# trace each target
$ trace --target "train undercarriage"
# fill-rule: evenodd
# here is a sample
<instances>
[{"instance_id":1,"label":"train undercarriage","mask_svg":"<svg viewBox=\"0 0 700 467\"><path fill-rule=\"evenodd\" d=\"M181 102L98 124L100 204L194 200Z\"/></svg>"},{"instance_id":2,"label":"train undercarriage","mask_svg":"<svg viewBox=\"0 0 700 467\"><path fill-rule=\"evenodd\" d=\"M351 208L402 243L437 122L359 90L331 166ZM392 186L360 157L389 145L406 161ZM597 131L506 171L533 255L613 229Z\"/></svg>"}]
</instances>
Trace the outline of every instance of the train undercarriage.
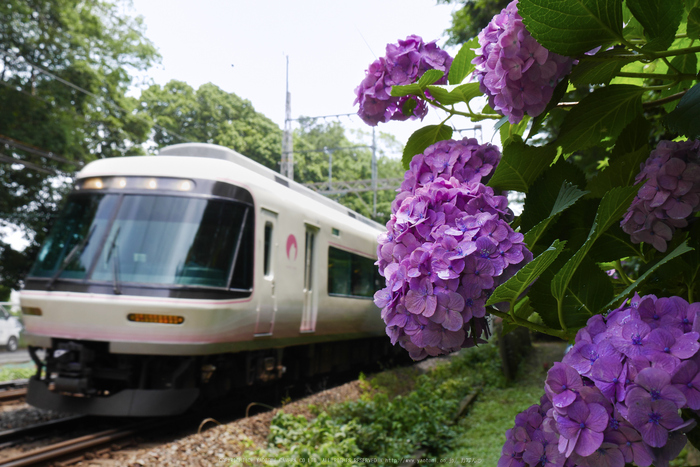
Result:
<instances>
[{"instance_id":1,"label":"train undercarriage","mask_svg":"<svg viewBox=\"0 0 700 467\"><path fill-rule=\"evenodd\" d=\"M277 384L298 384L320 375L329 375L341 372L366 370L373 364L401 358L405 353L391 346L385 336L358 340L338 341L280 348L200 356L137 355L108 353L108 342L54 339L52 348L42 352L36 346L28 349L39 371L30 379L27 401L37 407L62 412L109 416L159 416L176 415L184 412L198 401L226 397L247 388Z\"/></svg>"}]
</instances>

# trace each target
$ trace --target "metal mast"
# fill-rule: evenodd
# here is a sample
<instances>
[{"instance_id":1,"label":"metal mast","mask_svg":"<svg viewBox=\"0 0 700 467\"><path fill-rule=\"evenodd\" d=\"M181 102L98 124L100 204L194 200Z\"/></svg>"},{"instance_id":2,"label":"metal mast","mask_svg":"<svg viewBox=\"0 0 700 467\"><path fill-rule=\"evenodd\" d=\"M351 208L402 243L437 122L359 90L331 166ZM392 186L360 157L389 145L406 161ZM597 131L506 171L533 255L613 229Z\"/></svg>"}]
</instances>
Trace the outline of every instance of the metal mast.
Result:
<instances>
[{"instance_id":1,"label":"metal mast","mask_svg":"<svg viewBox=\"0 0 700 467\"><path fill-rule=\"evenodd\" d=\"M287 55L286 60L286 96L285 117L285 121L282 145L282 154L280 172L283 175L293 180L294 176L293 146L292 137L292 131L291 127L292 123L291 112L291 94L289 91L289 81L288 77L289 67L289 58Z\"/></svg>"}]
</instances>

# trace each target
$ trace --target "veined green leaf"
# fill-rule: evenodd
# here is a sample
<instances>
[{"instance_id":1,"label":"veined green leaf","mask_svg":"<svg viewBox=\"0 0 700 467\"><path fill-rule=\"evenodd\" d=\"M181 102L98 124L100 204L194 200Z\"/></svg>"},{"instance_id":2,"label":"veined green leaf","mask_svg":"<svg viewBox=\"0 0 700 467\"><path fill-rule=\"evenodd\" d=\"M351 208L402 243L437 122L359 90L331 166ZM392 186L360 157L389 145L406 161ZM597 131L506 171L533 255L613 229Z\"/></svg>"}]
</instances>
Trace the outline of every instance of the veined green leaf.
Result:
<instances>
[{"instance_id":1,"label":"veined green leaf","mask_svg":"<svg viewBox=\"0 0 700 467\"><path fill-rule=\"evenodd\" d=\"M626 60L597 60L594 58L587 59L583 57L573 69L570 75L571 82L578 88L586 88L591 85L601 84L606 85L609 83L627 62Z\"/></svg>"},{"instance_id":2,"label":"veined green leaf","mask_svg":"<svg viewBox=\"0 0 700 467\"><path fill-rule=\"evenodd\" d=\"M664 0L662 3L657 0L626 0L626 4L634 16L644 28L644 33L649 41L644 48L650 50L665 50L673 43L677 29L679 27L684 10L683 0Z\"/></svg>"},{"instance_id":3,"label":"veined green leaf","mask_svg":"<svg viewBox=\"0 0 700 467\"><path fill-rule=\"evenodd\" d=\"M675 110L666 117L666 121L669 127L674 131L684 135L690 138L697 138L700 134L700 84L696 84L683 96Z\"/></svg>"},{"instance_id":4,"label":"veined green leaf","mask_svg":"<svg viewBox=\"0 0 700 467\"><path fill-rule=\"evenodd\" d=\"M409 95L423 95L423 91L418 83L413 83L413 84L397 86L392 86L391 91L391 95L394 97L401 97Z\"/></svg>"},{"instance_id":5,"label":"veined green leaf","mask_svg":"<svg viewBox=\"0 0 700 467\"><path fill-rule=\"evenodd\" d=\"M567 115L562 125L557 143L563 147L565 153L569 153L598 144L605 137L615 138L637 116L643 112L641 98L644 91L642 87L627 85L610 85L595 91L581 100Z\"/></svg>"},{"instance_id":6,"label":"veined green leaf","mask_svg":"<svg viewBox=\"0 0 700 467\"><path fill-rule=\"evenodd\" d=\"M588 192L580 190L577 186L565 181L562 185L549 216L529 230L524 236L524 241L531 250L552 221L562 212L573 204Z\"/></svg>"},{"instance_id":7,"label":"veined green leaf","mask_svg":"<svg viewBox=\"0 0 700 467\"><path fill-rule=\"evenodd\" d=\"M448 82L452 85L461 84L466 77L472 72L475 67L471 62L477 56L473 49L479 48L478 38L475 37L463 45L455 57L450 67L448 78Z\"/></svg>"},{"instance_id":8,"label":"veined green leaf","mask_svg":"<svg viewBox=\"0 0 700 467\"><path fill-rule=\"evenodd\" d=\"M594 197L602 197L611 189L615 187L626 186L632 185L639 170L640 164L644 162L649 156L649 149L646 145L637 150L616 158L612 161L608 167L592 179L590 181L586 187Z\"/></svg>"},{"instance_id":9,"label":"veined green leaf","mask_svg":"<svg viewBox=\"0 0 700 467\"><path fill-rule=\"evenodd\" d=\"M450 105L461 102L470 102L473 98L483 95L479 88L479 83L468 83L457 86L449 86L431 85L427 86L427 90L441 103L445 105Z\"/></svg>"},{"instance_id":10,"label":"veined green leaf","mask_svg":"<svg viewBox=\"0 0 700 467\"><path fill-rule=\"evenodd\" d=\"M693 250L693 248L689 247L687 240L680 245L650 268L633 283L599 310L599 312L604 312L609 309L619 305L653 272L658 268L667 262L683 254Z\"/></svg>"},{"instance_id":11,"label":"veined green leaf","mask_svg":"<svg viewBox=\"0 0 700 467\"><path fill-rule=\"evenodd\" d=\"M538 42L550 51L567 56L577 56L609 42L616 42L622 35L622 0L520 0L518 4L518 10L527 29Z\"/></svg>"},{"instance_id":12,"label":"veined green leaf","mask_svg":"<svg viewBox=\"0 0 700 467\"><path fill-rule=\"evenodd\" d=\"M452 128L448 126L440 124L427 126L420 129L413 133L409 138L405 146L402 159L402 163L405 169L408 170L410 162L415 155L423 152L429 146L439 141L450 139L452 135Z\"/></svg>"},{"instance_id":13,"label":"veined green leaf","mask_svg":"<svg viewBox=\"0 0 700 467\"><path fill-rule=\"evenodd\" d=\"M520 138L514 138L512 142L504 148L502 158L495 172L487 186L504 190L513 190L527 193L531 185L545 168L550 165L556 153L556 148L552 146L535 147L526 145Z\"/></svg>"},{"instance_id":14,"label":"veined green leaf","mask_svg":"<svg viewBox=\"0 0 700 467\"><path fill-rule=\"evenodd\" d=\"M620 220L622 216L627 210L632 200L638 191L638 187L634 186L630 187L620 187L610 190L602 199L597 211L596 218L586 241L582 246L561 269L555 276L551 284L551 291L554 298L561 304L567 291L569 283L579 266L597 238L611 226L615 222Z\"/></svg>"},{"instance_id":15,"label":"veined green leaf","mask_svg":"<svg viewBox=\"0 0 700 467\"><path fill-rule=\"evenodd\" d=\"M695 7L690 10L688 15L687 26L687 35L692 39L700 39L700 8Z\"/></svg>"},{"instance_id":16,"label":"veined green leaf","mask_svg":"<svg viewBox=\"0 0 700 467\"><path fill-rule=\"evenodd\" d=\"M517 274L504 283L497 287L487 302L488 305L506 301L510 302L518 298L536 278L540 276L552 263L561 252L567 242L563 241L555 240L549 248L535 258L529 263L519 270Z\"/></svg>"},{"instance_id":17,"label":"veined green leaf","mask_svg":"<svg viewBox=\"0 0 700 467\"><path fill-rule=\"evenodd\" d=\"M439 70L434 69L430 69L425 72L419 79L417 84L424 90L429 85L434 83L444 76L444 72Z\"/></svg>"}]
</instances>

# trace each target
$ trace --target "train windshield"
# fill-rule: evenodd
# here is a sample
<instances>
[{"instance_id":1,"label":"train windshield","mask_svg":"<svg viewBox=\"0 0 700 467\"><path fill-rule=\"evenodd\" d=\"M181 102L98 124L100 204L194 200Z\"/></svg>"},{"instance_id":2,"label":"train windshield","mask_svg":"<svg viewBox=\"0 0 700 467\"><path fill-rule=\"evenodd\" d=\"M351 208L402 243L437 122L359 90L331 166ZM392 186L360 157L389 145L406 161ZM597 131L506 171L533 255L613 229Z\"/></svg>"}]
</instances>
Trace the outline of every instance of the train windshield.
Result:
<instances>
[{"instance_id":1,"label":"train windshield","mask_svg":"<svg viewBox=\"0 0 700 467\"><path fill-rule=\"evenodd\" d=\"M248 212L248 205L232 201L156 195L125 195L94 193L71 195L64 210L42 248L30 275L36 277L84 280L102 282L215 287L243 287L250 281L241 280L241 273L232 284L232 267L239 250Z\"/></svg>"}]
</instances>

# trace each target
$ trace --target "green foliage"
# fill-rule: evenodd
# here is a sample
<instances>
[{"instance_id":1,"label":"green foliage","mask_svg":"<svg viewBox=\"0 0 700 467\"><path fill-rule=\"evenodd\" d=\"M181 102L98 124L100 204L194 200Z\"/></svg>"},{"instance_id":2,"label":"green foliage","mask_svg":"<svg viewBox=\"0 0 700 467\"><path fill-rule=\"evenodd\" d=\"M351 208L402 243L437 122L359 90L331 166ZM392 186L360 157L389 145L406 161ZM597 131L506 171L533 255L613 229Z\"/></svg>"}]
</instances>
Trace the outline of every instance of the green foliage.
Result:
<instances>
[{"instance_id":1,"label":"green foliage","mask_svg":"<svg viewBox=\"0 0 700 467\"><path fill-rule=\"evenodd\" d=\"M416 154L420 154L429 146L439 141L450 139L452 135L452 128L443 124L426 126L413 133L407 142L404 149L402 161L404 168L408 169L410 161Z\"/></svg>"},{"instance_id":2,"label":"green foliage","mask_svg":"<svg viewBox=\"0 0 700 467\"><path fill-rule=\"evenodd\" d=\"M0 368L0 382L7 381L22 379L28 379L36 373L36 368L6 368L2 367L4 368Z\"/></svg>"},{"instance_id":3,"label":"green foliage","mask_svg":"<svg viewBox=\"0 0 700 467\"><path fill-rule=\"evenodd\" d=\"M446 31L449 38L447 43L451 45L462 44L477 36L480 31L490 22L493 16L497 14L510 3L510 0L438 0L438 3L455 4L462 6L452 13L452 26Z\"/></svg>"},{"instance_id":4,"label":"green foliage","mask_svg":"<svg viewBox=\"0 0 700 467\"><path fill-rule=\"evenodd\" d=\"M202 85L196 91L186 83L173 80L164 86L152 85L141 93L141 106L154 120L159 127L155 127L153 139L159 147L190 141L217 144L231 148L274 170L278 170L279 155L281 151L282 132L276 124L255 110L250 102L239 97L235 94L226 92L211 83Z\"/></svg>"},{"instance_id":5,"label":"green foliage","mask_svg":"<svg viewBox=\"0 0 700 467\"><path fill-rule=\"evenodd\" d=\"M622 36L622 0L520 0L518 7L519 11L528 30L539 43L549 50L564 56L576 56L602 45L615 41Z\"/></svg>"},{"instance_id":6,"label":"green foliage","mask_svg":"<svg viewBox=\"0 0 700 467\"><path fill-rule=\"evenodd\" d=\"M335 465L322 463L321 459L330 457L345 458L361 457L398 460L410 457L419 447L434 455L448 450L459 432L455 430L453 419L461 399L478 387L495 388L503 385L497 347L485 344L479 348L466 350L446 363L438 365L426 374L418 375L415 370L403 369L383 373L371 379L366 393L358 400L332 406L326 411L320 413L316 419L309 421L302 417L279 413L273 418L267 448L248 453L243 457L263 457L279 459L294 457L312 458L316 465ZM281 465L295 466L298 464L283 460ZM406 387L413 388L406 393Z\"/></svg>"}]
</instances>

